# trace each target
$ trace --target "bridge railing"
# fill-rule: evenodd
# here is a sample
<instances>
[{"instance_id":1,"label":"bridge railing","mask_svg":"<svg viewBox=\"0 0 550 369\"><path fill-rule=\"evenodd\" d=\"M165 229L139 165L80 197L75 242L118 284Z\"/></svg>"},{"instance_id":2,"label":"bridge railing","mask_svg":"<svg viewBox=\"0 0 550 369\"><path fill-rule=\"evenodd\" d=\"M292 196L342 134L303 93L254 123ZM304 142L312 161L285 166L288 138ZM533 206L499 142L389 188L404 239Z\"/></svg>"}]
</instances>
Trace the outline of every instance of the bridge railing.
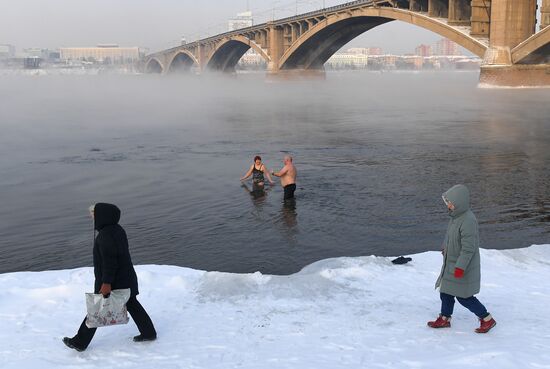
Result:
<instances>
[{"instance_id":1,"label":"bridge railing","mask_svg":"<svg viewBox=\"0 0 550 369\"><path fill-rule=\"evenodd\" d=\"M223 33L195 41L151 54L150 57L168 52L180 50L183 48L192 48L196 47L200 44L218 40L222 38L228 38L240 35L247 32L252 32L262 30L273 24L276 25L281 25L286 23L293 22L306 18L320 16L337 11L344 10L353 9L354 7L366 5L377 5L390 3L388 0L357 0L334 6L309 12L294 16L283 18L275 21L263 23L249 27Z\"/></svg>"}]
</instances>

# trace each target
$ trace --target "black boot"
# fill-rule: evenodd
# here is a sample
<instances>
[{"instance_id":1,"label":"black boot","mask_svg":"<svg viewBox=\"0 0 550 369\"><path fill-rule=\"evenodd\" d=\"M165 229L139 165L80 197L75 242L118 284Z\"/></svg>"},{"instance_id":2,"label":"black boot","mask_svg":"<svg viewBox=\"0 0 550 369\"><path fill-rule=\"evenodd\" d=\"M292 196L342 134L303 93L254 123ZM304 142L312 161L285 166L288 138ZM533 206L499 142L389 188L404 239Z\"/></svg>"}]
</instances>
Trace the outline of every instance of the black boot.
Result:
<instances>
[{"instance_id":1,"label":"black boot","mask_svg":"<svg viewBox=\"0 0 550 369\"><path fill-rule=\"evenodd\" d=\"M79 352L82 352L86 350L84 349L79 347L73 343L72 339L68 338L69 337L64 337L63 340L62 340L65 345L71 349L73 349Z\"/></svg>"},{"instance_id":2,"label":"black boot","mask_svg":"<svg viewBox=\"0 0 550 369\"><path fill-rule=\"evenodd\" d=\"M133 337L133 341L136 342L145 342L154 341L158 338L157 337L156 335L150 337L146 337L140 334L140 335Z\"/></svg>"}]
</instances>

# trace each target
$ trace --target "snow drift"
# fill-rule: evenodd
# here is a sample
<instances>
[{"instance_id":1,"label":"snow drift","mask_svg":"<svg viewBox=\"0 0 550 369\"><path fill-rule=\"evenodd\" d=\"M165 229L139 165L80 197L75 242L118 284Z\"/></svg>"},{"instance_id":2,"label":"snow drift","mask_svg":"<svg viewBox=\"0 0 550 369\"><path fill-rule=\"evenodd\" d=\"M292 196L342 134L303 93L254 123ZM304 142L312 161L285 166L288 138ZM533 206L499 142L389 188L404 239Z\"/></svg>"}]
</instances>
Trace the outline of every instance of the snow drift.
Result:
<instances>
[{"instance_id":1,"label":"snow drift","mask_svg":"<svg viewBox=\"0 0 550 369\"><path fill-rule=\"evenodd\" d=\"M507 251L482 250L482 289L480 298L499 323L487 336L473 333L478 323L473 315L457 304L451 330L430 330L425 324L439 312L439 297L433 286L441 266L441 254L433 252L416 255L412 263L404 266L392 266L389 258L369 257L332 259L318 262L291 276L243 275L201 271L169 266L137 266L141 293L139 298L155 322L160 337L155 343L135 344L130 339L137 331L133 322L126 326L99 329L87 352L80 353L67 349L61 342L61 337L74 335L85 314L84 294L94 286L92 269L33 273L0 274L0 368L11 368L225 368L298 368L302 369L375 368L550 368L550 245Z\"/></svg>"}]
</instances>

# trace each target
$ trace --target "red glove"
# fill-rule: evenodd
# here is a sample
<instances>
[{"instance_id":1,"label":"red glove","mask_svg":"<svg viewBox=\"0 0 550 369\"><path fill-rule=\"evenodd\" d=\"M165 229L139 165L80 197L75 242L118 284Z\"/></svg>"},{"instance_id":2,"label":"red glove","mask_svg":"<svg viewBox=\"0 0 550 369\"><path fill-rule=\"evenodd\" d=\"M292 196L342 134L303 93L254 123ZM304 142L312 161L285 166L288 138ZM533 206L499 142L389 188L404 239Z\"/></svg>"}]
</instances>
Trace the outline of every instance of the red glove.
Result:
<instances>
[{"instance_id":1,"label":"red glove","mask_svg":"<svg viewBox=\"0 0 550 369\"><path fill-rule=\"evenodd\" d=\"M458 279L463 278L464 276L464 270L459 268L455 268L454 277Z\"/></svg>"}]
</instances>

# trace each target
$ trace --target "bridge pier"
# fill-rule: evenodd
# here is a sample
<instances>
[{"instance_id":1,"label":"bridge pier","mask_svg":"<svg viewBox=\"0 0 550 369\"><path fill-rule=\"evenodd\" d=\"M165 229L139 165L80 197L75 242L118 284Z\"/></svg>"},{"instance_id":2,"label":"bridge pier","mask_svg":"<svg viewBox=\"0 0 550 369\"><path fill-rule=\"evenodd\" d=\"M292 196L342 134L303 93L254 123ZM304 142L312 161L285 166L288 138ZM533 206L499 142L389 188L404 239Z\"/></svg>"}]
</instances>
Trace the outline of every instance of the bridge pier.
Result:
<instances>
[{"instance_id":1,"label":"bridge pier","mask_svg":"<svg viewBox=\"0 0 550 369\"><path fill-rule=\"evenodd\" d=\"M202 71L206 68L206 65L208 61L207 56L207 51L203 45L199 44L197 47L198 51L197 53L198 55L197 59L198 57L199 70Z\"/></svg>"},{"instance_id":2,"label":"bridge pier","mask_svg":"<svg viewBox=\"0 0 550 369\"><path fill-rule=\"evenodd\" d=\"M274 24L269 24L269 46L271 61L268 66L268 72L272 74L279 72L279 61L284 52L284 41L285 37L284 34L284 30Z\"/></svg>"},{"instance_id":3,"label":"bridge pier","mask_svg":"<svg viewBox=\"0 0 550 369\"><path fill-rule=\"evenodd\" d=\"M471 22L471 0L449 0L449 17L448 24L455 26L469 26Z\"/></svg>"},{"instance_id":4,"label":"bridge pier","mask_svg":"<svg viewBox=\"0 0 550 369\"><path fill-rule=\"evenodd\" d=\"M488 37L490 28L491 4L491 0L472 0L471 7L471 30L470 35L480 37Z\"/></svg>"},{"instance_id":5,"label":"bridge pier","mask_svg":"<svg viewBox=\"0 0 550 369\"><path fill-rule=\"evenodd\" d=\"M536 0L501 0L492 2L491 15L490 38L489 48L486 53L481 68L480 83L496 86L550 86L550 65L546 64L539 65L535 64L514 64L512 58L512 50L535 33L536 17Z\"/></svg>"},{"instance_id":6,"label":"bridge pier","mask_svg":"<svg viewBox=\"0 0 550 369\"><path fill-rule=\"evenodd\" d=\"M449 1L447 0L429 0L428 7L428 14L430 17L441 18L448 18L449 12Z\"/></svg>"},{"instance_id":7,"label":"bridge pier","mask_svg":"<svg viewBox=\"0 0 550 369\"><path fill-rule=\"evenodd\" d=\"M545 28L550 25L550 0L543 0L541 10L541 24L540 28L541 30Z\"/></svg>"},{"instance_id":8,"label":"bridge pier","mask_svg":"<svg viewBox=\"0 0 550 369\"><path fill-rule=\"evenodd\" d=\"M410 8L408 8L412 11L419 12L428 12L428 6L429 0L411 0L410 3Z\"/></svg>"},{"instance_id":9,"label":"bridge pier","mask_svg":"<svg viewBox=\"0 0 550 369\"><path fill-rule=\"evenodd\" d=\"M543 64L538 65L520 64L513 65L491 65L481 66L480 82L482 86L505 87L546 87L550 86L550 66Z\"/></svg>"},{"instance_id":10,"label":"bridge pier","mask_svg":"<svg viewBox=\"0 0 550 369\"><path fill-rule=\"evenodd\" d=\"M491 16L491 27L490 32L491 34L490 47L504 47L512 49L535 33L536 17L536 0L499 0L492 3Z\"/></svg>"}]
</instances>

